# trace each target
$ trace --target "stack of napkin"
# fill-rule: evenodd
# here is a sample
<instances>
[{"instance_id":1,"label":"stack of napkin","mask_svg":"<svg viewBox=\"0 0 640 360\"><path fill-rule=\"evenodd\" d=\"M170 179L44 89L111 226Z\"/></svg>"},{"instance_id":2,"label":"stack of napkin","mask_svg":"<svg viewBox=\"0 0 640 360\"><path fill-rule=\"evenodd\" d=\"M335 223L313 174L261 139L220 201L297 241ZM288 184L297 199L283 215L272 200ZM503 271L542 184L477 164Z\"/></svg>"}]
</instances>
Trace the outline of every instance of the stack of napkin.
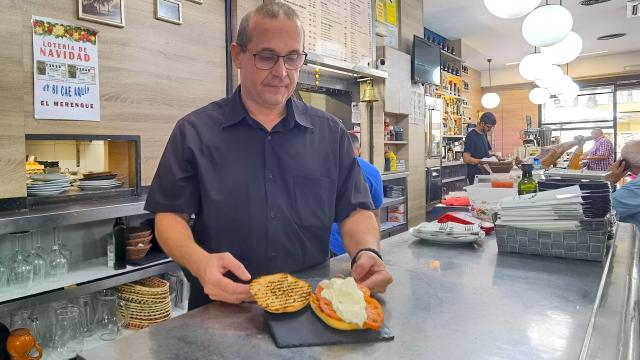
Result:
<instances>
[{"instance_id":1,"label":"stack of napkin","mask_svg":"<svg viewBox=\"0 0 640 360\"><path fill-rule=\"evenodd\" d=\"M502 199L499 204L498 211L498 220L495 225L505 225L517 227L551 231L556 230L560 231L567 230L579 230L581 226L580 221L584 219L582 204L583 202L581 189L577 186L569 187L522 196L510 198Z\"/></svg>"}]
</instances>

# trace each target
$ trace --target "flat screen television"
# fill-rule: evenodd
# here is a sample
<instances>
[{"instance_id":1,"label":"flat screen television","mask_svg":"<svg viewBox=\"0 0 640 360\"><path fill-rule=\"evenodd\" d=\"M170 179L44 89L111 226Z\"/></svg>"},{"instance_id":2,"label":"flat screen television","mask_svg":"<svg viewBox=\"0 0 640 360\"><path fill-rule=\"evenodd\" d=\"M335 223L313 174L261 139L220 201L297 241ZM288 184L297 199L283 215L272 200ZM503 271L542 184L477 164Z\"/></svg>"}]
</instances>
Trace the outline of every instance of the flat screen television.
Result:
<instances>
[{"instance_id":1,"label":"flat screen television","mask_svg":"<svg viewBox=\"0 0 640 360\"><path fill-rule=\"evenodd\" d=\"M435 85L440 85L440 72L441 56L440 49L438 46L430 44L424 39L414 34L412 52L411 66L412 80L418 83L425 83Z\"/></svg>"}]
</instances>

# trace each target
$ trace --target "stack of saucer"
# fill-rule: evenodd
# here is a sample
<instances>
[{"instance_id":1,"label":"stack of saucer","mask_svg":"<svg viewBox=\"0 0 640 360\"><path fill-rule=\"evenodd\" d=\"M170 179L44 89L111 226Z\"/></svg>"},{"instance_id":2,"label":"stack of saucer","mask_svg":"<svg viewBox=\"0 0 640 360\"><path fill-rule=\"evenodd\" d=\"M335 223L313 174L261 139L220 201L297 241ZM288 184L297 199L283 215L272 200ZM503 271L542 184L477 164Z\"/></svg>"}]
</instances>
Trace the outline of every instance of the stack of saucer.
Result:
<instances>
[{"instance_id":1,"label":"stack of saucer","mask_svg":"<svg viewBox=\"0 0 640 360\"><path fill-rule=\"evenodd\" d=\"M30 176L30 180L27 183L27 194L30 196L46 196L57 195L66 192L70 187L70 179L64 175L58 174L35 174Z\"/></svg>"}]
</instances>

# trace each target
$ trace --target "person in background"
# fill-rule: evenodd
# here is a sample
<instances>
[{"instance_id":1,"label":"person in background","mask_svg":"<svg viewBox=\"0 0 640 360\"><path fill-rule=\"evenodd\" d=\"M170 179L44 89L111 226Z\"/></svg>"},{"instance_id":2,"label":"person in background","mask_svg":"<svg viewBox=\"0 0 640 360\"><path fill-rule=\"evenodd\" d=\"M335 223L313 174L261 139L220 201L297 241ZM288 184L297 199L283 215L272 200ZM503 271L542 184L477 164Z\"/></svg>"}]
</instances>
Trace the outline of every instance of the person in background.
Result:
<instances>
[{"instance_id":1,"label":"person in background","mask_svg":"<svg viewBox=\"0 0 640 360\"><path fill-rule=\"evenodd\" d=\"M360 141L357 135L353 133L348 133L359 165L369 190L374 208L373 210L379 225L380 221L380 208L382 205L384 196L383 191L382 177L377 168L365 160L360 157ZM343 244L341 234L337 223L332 224L332 231L330 237L330 248L332 256L337 256L345 253L346 252Z\"/></svg>"},{"instance_id":2,"label":"person in background","mask_svg":"<svg viewBox=\"0 0 640 360\"><path fill-rule=\"evenodd\" d=\"M635 224L638 229L640 229L640 178L636 178L620 188L612 194L612 207L615 211L620 221L627 222ZM613 183L617 183L629 173L636 175L640 172L640 140L634 140L626 143L621 150L620 159L609 168L610 173L607 177L607 180Z\"/></svg>"},{"instance_id":3,"label":"person in background","mask_svg":"<svg viewBox=\"0 0 640 360\"><path fill-rule=\"evenodd\" d=\"M595 143L592 149L581 159L586 162L586 167L588 170L603 171L607 171L614 162L614 147L612 142L604 136L602 129L596 128L591 131L591 135L593 138Z\"/></svg>"},{"instance_id":4,"label":"person in background","mask_svg":"<svg viewBox=\"0 0 640 360\"><path fill-rule=\"evenodd\" d=\"M339 223L347 251L353 259L351 274L356 281L376 292L383 292L393 280L379 253L380 230L372 209L371 199L346 130L334 116L292 98L306 55L304 51L304 29L294 9L282 2L265 2L244 16L239 25L236 41L230 47L233 62L239 70L240 84L231 96L211 103L187 115L178 121L167 143L147 196L145 210L155 213L155 235L163 250L184 268L191 285L189 309L197 308L214 300L235 303L254 300L247 283L257 276L282 272L295 272L324 263L329 259L328 244L332 223ZM193 228L187 223L191 215L195 216Z\"/></svg>"},{"instance_id":5,"label":"person in background","mask_svg":"<svg viewBox=\"0 0 640 360\"><path fill-rule=\"evenodd\" d=\"M467 166L467 177L469 184L473 184L475 180L475 176L482 174L481 170L479 166L482 162L482 159L490 157L492 148L488 140L487 133L491 131L495 126L497 122L494 114L490 112L485 112L480 117L478 125L466 135L464 142L463 161Z\"/></svg>"}]
</instances>

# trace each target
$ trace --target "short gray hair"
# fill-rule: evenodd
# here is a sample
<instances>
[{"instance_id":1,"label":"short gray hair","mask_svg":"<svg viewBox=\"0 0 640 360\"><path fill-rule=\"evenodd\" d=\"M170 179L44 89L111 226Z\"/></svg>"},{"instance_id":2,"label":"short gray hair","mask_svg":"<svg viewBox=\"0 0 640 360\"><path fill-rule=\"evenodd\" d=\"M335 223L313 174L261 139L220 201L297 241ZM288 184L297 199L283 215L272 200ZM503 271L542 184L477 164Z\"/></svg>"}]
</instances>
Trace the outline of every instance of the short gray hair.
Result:
<instances>
[{"instance_id":1,"label":"short gray hair","mask_svg":"<svg viewBox=\"0 0 640 360\"><path fill-rule=\"evenodd\" d=\"M640 170L640 140L632 140L627 142L626 142L621 151L621 158L624 159L630 169L635 170Z\"/></svg>"},{"instance_id":2,"label":"short gray hair","mask_svg":"<svg viewBox=\"0 0 640 360\"><path fill-rule=\"evenodd\" d=\"M244 15L239 25L236 41L236 44L245 50L251 41L250 27L252 18L255 16L265 19L278 19L282 18L296 22L298 26L303 48L304 48L304 41L305 37L304 30L297 13L291 6L282 2L268 2L261 5Z\"/></svg>"}]
</instances>

